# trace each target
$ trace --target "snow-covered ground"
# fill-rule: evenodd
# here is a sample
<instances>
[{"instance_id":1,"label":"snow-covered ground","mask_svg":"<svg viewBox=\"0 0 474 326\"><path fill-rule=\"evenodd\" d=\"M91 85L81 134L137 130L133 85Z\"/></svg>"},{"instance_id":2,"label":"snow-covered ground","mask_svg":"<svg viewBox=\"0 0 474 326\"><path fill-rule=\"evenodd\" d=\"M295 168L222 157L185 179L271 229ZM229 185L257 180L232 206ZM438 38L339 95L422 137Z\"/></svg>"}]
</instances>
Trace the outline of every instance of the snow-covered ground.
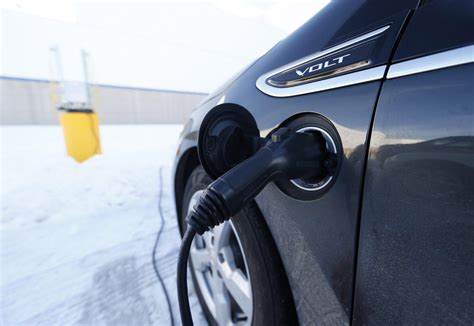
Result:
<instances>
[{"instance_id":1,"label":"snow-covered ground","mask_svg":"<svg viewBox=\"0 0 474 326\"><path fill-rule=\"evenodd\" d=\"M102 126L101 131L103 154L80 164L66 156L61 129L55 126L18 126L1 128L1 217L0 230L1 242L0 325L169 325L170 321L164 293L153 270L152 254L156 233L160 226L158 199L162 187L162 205L165 221L156 256L159 269L171 297L175 323L180 324L176 297L175 276L176 261L180 240L177 228L171 184L171 167L181 126L173 125L149 125L145 126ZM196 324L205 324L193 292L191 301ZM160 168L162 172L162 184L160 184Z\"/></svg>"}]
</instances>

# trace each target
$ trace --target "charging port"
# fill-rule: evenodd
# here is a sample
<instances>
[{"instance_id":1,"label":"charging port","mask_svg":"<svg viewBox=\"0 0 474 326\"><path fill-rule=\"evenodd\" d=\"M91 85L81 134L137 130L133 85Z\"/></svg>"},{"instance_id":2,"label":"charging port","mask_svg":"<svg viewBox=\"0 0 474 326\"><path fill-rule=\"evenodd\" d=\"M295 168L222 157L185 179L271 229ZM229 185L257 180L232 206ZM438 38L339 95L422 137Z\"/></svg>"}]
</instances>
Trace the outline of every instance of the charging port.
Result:
<instances>
[{"instance_id":1,"label":"charging port","mask_svg":"<svg viewBox=\"0 0 474 326\"><path fill-rule=\"evenodd\" d=\"M322 196L333 185L339 171L343 157L342 152L342 145L338 134L335 128L328 120L321 116L316 114L301 115L282 124L284 126L297 133L308 133L317 134L324 139L324 143L325 149L329 154L327 159L321 163L325 166L319 174L308 177L302 177L297 179L287 180L284 179L276 181L277 186L286 194L294 198L301 200L313 200Z\"/></svg>"},{"instance_id":2,"label":"charging port","mask_svg":"<svg viewBox=\"0 0 474 326\"><path fill-rule=\"evenodd\" d=\"M240 163L253 155L265 144L268 139L260 138L258 129L255 120L247 110L237 104L222 104L211 110L202 122L199 134L198 151L200 160L205 170L214 180ZM309 133L319 137L321 141L317 143L321 151L326 153L326 159L321 162L314 162L323 166L314 168L319 172L293 179L282 178L275 181L276 185L287 195L300 200L313 200L319 198L333 185L339 171L343 156L341 141L335 127L325 118L317 114L305 114L296 116L282 123L270 137L281 137L275 133L281 132L283 128L288 130L288 134L297 133Z\"/></svg>"},{"instance_id":3,"label":"charging port","mask_svg":"<svg viewBox=\"0 0 474 326\"><path fill-rule=\"evenodd\" d=\"M308 191L316 191L324 189L331 181L333 177L332 169L336 166L333 165L338 163L330 157L329 159L324 162L326 169L325 169L327 173L322 174L308 178L303 178L291 180L289 181L297 187L303 190ZM305 133L318 134L324 138L325 142L326 150L335 156L336 158L337 154L337 149L336 144L334 140L328 132L318 127L313 126L309 126L297 130L298 133Z\"/></svg>"}]
</instances>

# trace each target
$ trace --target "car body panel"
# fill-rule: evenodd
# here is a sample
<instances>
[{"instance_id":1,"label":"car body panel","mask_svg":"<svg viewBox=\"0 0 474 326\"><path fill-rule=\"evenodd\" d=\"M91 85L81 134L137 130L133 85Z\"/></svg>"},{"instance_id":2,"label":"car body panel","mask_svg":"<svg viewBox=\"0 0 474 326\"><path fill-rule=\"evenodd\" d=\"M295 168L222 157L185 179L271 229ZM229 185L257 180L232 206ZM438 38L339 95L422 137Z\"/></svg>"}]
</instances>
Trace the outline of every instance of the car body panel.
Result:
<instances>
[{"instance_id":1,"label":"car body panel","mask_svg":"<svg viewBox=\"0 0 474 326\"><path fill-rule=\"evenodd\" d=\"M358 325L402 324L457 325L472 325L474 314L472 307L474 300L474 218L474 104L473 100L474 84L474 63L390 80L384 83L379 102L372 134L365 186L360 235L354 321Z\"/></svg>"},{"instance_id":2,"label":"car body panel","mask_svg":"<svg viewBox=\"0 0 474 326\"><path fill-rule=\"evenodd\" d=\"M470 1L437 1L428 1L415 12L400 42L393 67L404 65L408 69L399 69L384 82L378 103L371 137L364 189L359 242L353 325L389 325L412 324L437 325L472 325L474 321L474 200L474 58L473 43L474 3Z\"/></svg>"},{"instance_id":3,"label":"car body panel","mask_svg":"<svg viewBox=\"0 0 474 326\"><path fill-rule=\"evenodd\" d=\"M329 92L324 92L289 98L284 100L261 94L254 95L251 99L232 91L226 93L226 101L233 103L237 102L250 111L255 118L262 136L266 135L283 121L299 113L311 112L320 114L328 118L337 129L344 147L344 158L338 180L328 194L318 200L305 202L295 200L284 194L272 184L268 185L256 199L275 240L288 276L300 322L304 324L314 321L320 324L348 324L352 305L353 276L356 234L361 184L365 159L367 134L380 85L379 81L342 88ZM180 150L184 152L193 146L193 142L197 136L197 128L183 137ZM200 109L193 112L191 120L192 125L198 126L206 111ZM209 109L219 101L212 101L207 104ZM264 110L258 108L270 108Z\"/></svg>"}]
</instances>

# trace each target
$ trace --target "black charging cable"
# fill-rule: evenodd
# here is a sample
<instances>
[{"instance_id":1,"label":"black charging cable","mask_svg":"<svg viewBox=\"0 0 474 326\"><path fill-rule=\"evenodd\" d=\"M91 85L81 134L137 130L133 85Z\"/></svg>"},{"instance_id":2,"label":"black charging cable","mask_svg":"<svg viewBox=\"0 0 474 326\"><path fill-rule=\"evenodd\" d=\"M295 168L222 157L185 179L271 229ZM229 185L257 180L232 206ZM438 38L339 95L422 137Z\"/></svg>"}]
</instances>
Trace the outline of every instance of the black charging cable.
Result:
<instances>
[{"instance_id":1,"label":"black charging cable","mask_svg":"<svg viewBox=\"0 0 474 326\"><path fill-rule=\"evenodd\" d=\"M170 321L171 326L174 326L174 319L172 311L172 308L168 292L162 277L158 269L156 259L156 253L160 237L164 228L165 221L162 208L162 199L163 187L162 183L163 179L162 174L162 166L159 169L159 188L158 205L158 209L160 220L160 227L157 233L153 249L152 256L152 261L154 270L160 284L163 290L165 297L168 309Z\"/></svg>"},{"instance_id":2,"label":"black charging cable","mask_svg":"<svg viewBox=\"0 0 474 326\"><path fill-rule=\"evenodd\" d=\"M326 141L320 133L298 133L292 132L287 128L281 128L271 135L271 139L251 157L243 161L210 184L204 192L186 219L187 228L184 234L178 258L177 277L178 298L182 323L184 326L193 325L192 317L189 303L187 283L187 262L192 241L196 233L200 235L234 216L243 208L253 200L267 184L280 178L297 179L323 175L328 172L327 167L335 165L331 162L337 158L326 149Z\"/></svg>"}]
</instances>

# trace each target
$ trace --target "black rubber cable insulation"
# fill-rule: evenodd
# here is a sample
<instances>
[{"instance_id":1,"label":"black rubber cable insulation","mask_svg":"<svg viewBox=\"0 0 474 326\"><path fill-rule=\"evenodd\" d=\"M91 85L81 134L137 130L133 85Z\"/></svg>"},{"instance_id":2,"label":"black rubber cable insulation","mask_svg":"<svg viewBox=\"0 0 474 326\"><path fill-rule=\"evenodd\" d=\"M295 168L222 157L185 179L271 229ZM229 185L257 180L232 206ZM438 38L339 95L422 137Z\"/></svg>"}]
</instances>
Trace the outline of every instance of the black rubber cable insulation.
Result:
<instances>
[{"instance_id":1,"label":"black rubber cable insulation","mask_svg":"<svg viewBox=\"0 0 474 326\"><path fill-rule=\"evenodd\" d=\"M160 227L157 233L152 255L152 261L154 270L163 290L166 300L168 308L170 321L172 326L174 326L174 321L171 304L168 292L161 275L158 269L156 259L156 253L158 246L159 240L162 232L164 228L165 221L162 208L162 197L163 187L162 183L163 179L162 174L162 167L160 167L159 172L159 188L158 205L158 209L160 220Z\"/></svg>"},{"instance_id":2,"label":"black rubber cable insulation","mask_svg":"<svg viewBox=\"0 0 474 326\"><path fill-rule=\"evenodd\" d=\"M193 325L192 317L189 302L187 282L187 264L191 245L194 237L196 233L196 231L188 226L188 227L183 237L181 246L178 257L177 276L178 298L180 310L182 325L185 326L189 326Z\"/></svg>"}]
</instances>

